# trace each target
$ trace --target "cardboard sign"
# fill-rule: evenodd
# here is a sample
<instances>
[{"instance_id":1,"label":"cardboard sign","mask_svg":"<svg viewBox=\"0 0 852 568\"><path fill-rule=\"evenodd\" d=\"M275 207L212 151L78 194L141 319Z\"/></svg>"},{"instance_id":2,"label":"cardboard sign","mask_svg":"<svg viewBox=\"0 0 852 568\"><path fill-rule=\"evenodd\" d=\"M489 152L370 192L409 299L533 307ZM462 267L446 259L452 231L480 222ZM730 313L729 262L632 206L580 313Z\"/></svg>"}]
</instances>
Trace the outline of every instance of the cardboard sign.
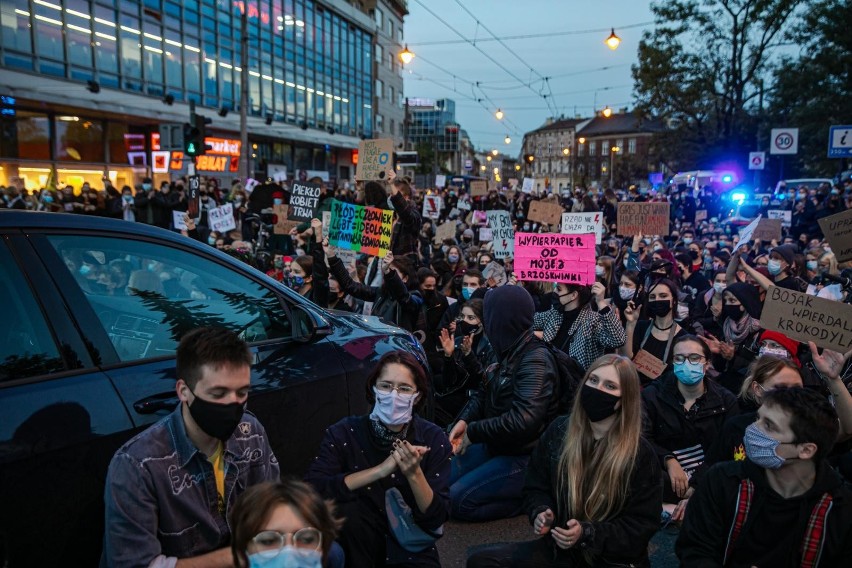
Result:
<instances>
[{"instance_id":1,"label":"cardboard sign","mask_svg":"<svg viewBox=\"0 0 852 568\"><path fill-rule=\"evenodd\" d=\"M291 187L291 196L289 206L289 219L299 221L309 221L314 218L315 210L318 205L321 192L321 184L302 182L294 182Z\"/></svg>"},{"instance_id":2,"label":"cardboard sign","mask_svg":"<svg viewBox=\"0 0 852 568\"><path fill-rule=\"evenodd\" d=\"M329 231L329 245L383 258L390 250L394 211L351 204L335 200L332 204Z\"/></svg>"},{"instance_id":3,"label":"cardboard sign","mask_svg":"<svg viewBox=\"0 0 852 568\"><path fill-rule=\"evenodd\" d=\"M792 211L786 210L767 210L767 217L770 219L780 219L782 222L782 227L791 227Z\"/></svg>"},{"instance_id":4,"label":"cardboard sign","mask_svg":"<svg viewBox=\"0 0 852 568\"><path fill-rule=\"evenodd\" d=\"M531 201L527 217L531 221L542 223L549 225L560 225L564 208L557 203L542 201Z\"/></svg>"},{"instance_id":5,"label":"cardboard sign","mask_svg":"<svg viewBox=\"0 0 852 568\"><path fill-rule=\"evenodd\" d=\"M780 332L791 338L804 343L812 340L817 346L835 351L842 354L852 349L852 305L772 286L767 293L760 321L763 328Z\"/></svg>"},{"instance_id":6,"label":"cardboard sign","mask_svg":"<svg viewBox=\"0 0 852 568\"><path fill-rule=\"evenodd\" d=\"M617 234L624 236L642 235L660 235L665 236L669 235L669 202L619 202L617 206Z\"/></svg>"},{"instance_id":7,"label":"cardboard sign","mask_svg":"<svg viewBox=\"0 0 852 568\"><path fill-rule=\"evenodd\" d=\"M652 379L657 379L663 372L667 365L665 362L643 349L642 349L637 353L635 355L633 361L637 369L637 371Z\"/></svg>"},{"instance_id":8,"label":"cardboard sign","mask_svg":"<svg viewBox=\"0 0 852 568\"><path fill-rule=\"evenodd\" d=\"M771 241L773 240L780 241L782 237L782 220L778 219L762 218L751 235L751 240L758 239L765 241Z\"/></svg>"},{"instance_id":9,"label":"cardboard sign","mask_svg":"<svg viewBox=\"0 0 852 568\"><path fill-rule=\"evenodd\" d=\"M522 191L525 193L532 193L534 189L534 178L528 178L523 178Z\"/></svg>"},{"instance_id":10,"label":"cardboard sign","mask_svg":"<svg viewBox=\"0 0 852 568\"><path fill-rule=\"evenodd\" d=\"M852 259L852 208L841 213L824 218L819 219L819 224L838 262L842 263Z\"/></svg>"},{"instance_id":11,"label":"cardboard sign","mask_svg":"<svg viewBox=\"0 0 852 568\"><path fill-rule=\"evenodd\" d=\"M446 175L436 175L435 182L435 187L437 188L441 188L445 187L446 183Z\"/></svg>"},{"instance_id":12,"label":"cardboard sign","mask_svg":"<svg viewBox=\"0 0 852 568\"><path fill-rule=\"evenodd\" d=\"M273 232L277 235L288 235L291 229L297 227L300 223L296 221L292 221L288 220L288 205L273 205L273 209L277 219Z\"/></svg>"},{"instance_id":13,"label":"cardboard sign","mask_svg":"<svg viewBox=\"0 0 852 568\"><path fill-rule=\"evenodd\" d=\"M426 195L424 198L422 217L427 218L438 220L440 217L441 211L443 207L441 197L436 195Z\"/></svg>"},{"instance_id":14,"label":"cardboard sign","mask_svg":"<svg viewBox=\"0 0 852 568\"><path fill-rule=\"evenodd\" d=\"M208 218L210 229L221 234L236 229L236 225L233 210L233 206L230 202L220 207L213 208L208 211Z\"/></svg>"},{"instance_id":15,"label":"cardboard sign","mask_svg":"<svg viewBox=\"0 0 852 568\"><path fill-rule=\"evenodd\" d=\"M707 220L708 217L707 210L701 209L703 210L696 210L695 221L696 223L705 220Z\"/></svg>"},{"instance_id":16,"label":"cardboard sign","mask_svg":"<svg viewBox=\"0 0 852 568\"><path fill-rule=\"evenodd\" d=\"M393 167L393 152L394 144L392 139L377 139L375 140L362 140L359 144L358 162L356 168L356 180L384 180L387 176L387 171Z\"/></svg>"},{"instance_id":17,"label":"cardboard sign","mask_svg":"<svg viewBox=\"0 0 852 568\"><path fill-rule=\"evenodd\" d=\"M762 217L759 215L756 219L743 229L739 231L739 240L732 252L736 252L740 247L747 243L751 242L753 240L752 236L760 221Z\"/></svg>"},{"instance_id":18,"label":"cardboard sign","mask_svg":"<svg viewBox=\"0 0 852 568\"><path fill-rule=\"evenodd\" d=\"M487 195L488 189L488 185L486 180L474 180L470 182L470 194L472 197L481 196Z\"/></svg>"},{"instance_id":19,"label":"cardboard sign","mask_svg":"<svg viewBox=\"0 0 852 568\"><path fill-rule=\"evenodd\" d=\"M479 242L487 242L493 240L493 233L491 228L487 227L480 227L479 230Z\"/></svg>"},{"instance_id":20,"label":"cardboard sign","mask_svg":"<svg viewBox=\"0 0 852 568\"><path fill-rule=\"evenodd\" d=\"M562 213L561 234L585 234L592 233L596 235L596 244L601 244L603 232L603 214L599 212L592 212L588 213Z\"/></svg>"},{"instance_id":21,"label":"cardboard sign","mask_svg":"<svg viewBox=\"0 0 852 568\"><path fill-rule=\"evenodd\" d=\"M514 253L514 231L509 212L504 210L491 210L486 212L489 227L492 231L492 253L496 259L503 259L511 257Z\"/></svg>"},{"instance_id":22,"label":"cardboard sign","mask_svg":"<svg viewBox=\"0 0 852 568\"><path fill-rule=\"evenodd\" d=\"M452 221L448 221L440 225L436 228L436 232L435 236L433 240L437 243L442 243L446 239L451 239L455 238L456 232L456 223Z\"/></svg>"},{"instance_id":23,"label":"cardboard sign","mask_svg":"<svg viewBox=\"0 0 852 568\"><path fill-rule=\"evenodd\" d=\"M175 229L180 230L186 230L187 228L184 219L186 212L182 211L173 211L173 224Z\"/></svg>"},{"instance_id":24,"label":"cardboard sign","mask_svg":"<svg viewBox=\"0 0 852 568\"><path fill-rule=\"evenodd\" d=\"M592 285L595 281L595 271L596 259L594 234L576 235L566 235L550 233L535 234L527 233L515 233L515 254L514 267L518 280L558 282L573 284Z\"/></svg>"}]
</instances>

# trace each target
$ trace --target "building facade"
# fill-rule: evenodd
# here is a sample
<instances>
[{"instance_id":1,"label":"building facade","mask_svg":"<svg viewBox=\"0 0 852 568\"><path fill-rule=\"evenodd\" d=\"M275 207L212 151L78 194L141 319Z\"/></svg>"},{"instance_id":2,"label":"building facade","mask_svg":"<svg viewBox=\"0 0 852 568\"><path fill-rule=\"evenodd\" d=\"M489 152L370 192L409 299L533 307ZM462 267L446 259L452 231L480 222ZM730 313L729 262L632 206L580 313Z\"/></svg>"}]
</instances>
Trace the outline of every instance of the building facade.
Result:
<instances>
[{"instance_id":1,"label":"building facade","mask_svg":"<svg viewBox=\"0 0 852 568\"><path fill-rule=\"evenodd\" d=\"M359 2L363 8L371 13L375 21L373 69L375 80L373 101L374 125L374 137L379 138L393 138L396 147L400 148L404 138L404 123L405 117L402 66L399 55L404 46L404 36L403 21L408 12L406 0L372 0Z\"/></svg>"},{"instance_id":2,"label":"building facade","mask_svg":"<svg viewBox=\"0 0 852 568\"><path fill-rule=\"evenodd\" d=\"M56 181L79 186L85 180L99 187L106 176L116 185L133 184L146 175L173 176L186 172L186 161L171 153L166 171L154 172L153 152L158 151L160 124L188 122L190 101L195 102L197 112L213 119L207 131L216 159L205 160L198 172L230 182L237 174L240 152L251 152L250 174L257 178L284 169L290 178L311 174L347 180L354 175L353 151L362 137L374 137L374 56L377 28L372 6L341 0L273 0L248 2L220 0L5 0L0 7L0 169L0 185L18 177L29 187L41 186L55 170ZM241 28L244 14L247 28L248 127L250 148L240 148L239 108L241 95L242 57ZM402 15L394 25L401 29Z\"/></svg>"},{"instance_id":3,"label":"building facade","mask_svg":"<svg viewBox=\"0 0 852 568\"><path fill-rule=\"evenodd\" d=\"M462 172L465 164L462 154L462 139L469 139L456 120L455 115L455 102L447 98L434 101L430 99L408 98L406 102L409 120L407 139L411 148L419 151L422 156L432 156L431 160L434 164L435 174L442 170L454 173Z\"/></svg>"},{"instance_id":4,"label":"building facade","mask_svg":"<svg viewBox=\"0 0 852 568\"><path fill-rule=\"evenodd\" d=\"M575 134L578 127L588 120L584 119L557 119L549 118L543 126L524 135L521 157L525 175L535 178L538 191L549 190L561 192L572 187L574 179L573 175ZM529 160L530 155L533 159Z\"/></svg>"}]
</instances>

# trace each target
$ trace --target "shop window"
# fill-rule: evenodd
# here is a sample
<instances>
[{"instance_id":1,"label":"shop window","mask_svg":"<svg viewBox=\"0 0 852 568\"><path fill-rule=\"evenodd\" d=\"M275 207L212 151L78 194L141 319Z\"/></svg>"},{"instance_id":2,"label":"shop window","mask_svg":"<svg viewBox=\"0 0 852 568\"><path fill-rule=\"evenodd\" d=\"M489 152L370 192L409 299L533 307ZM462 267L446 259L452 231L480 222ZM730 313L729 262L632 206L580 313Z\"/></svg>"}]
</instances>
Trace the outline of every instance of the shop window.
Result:
<instances>
[{"instance_id":1,"label":"shop window","mask_svg":"<svg viewBox=\"0 0 852 568\"><path fill-rule=\"evenodd\" d=\"M70 115L59 115L56 120L55 126L56 130L56 159L67 162L104 162L104 138L103 125L100 121L83 117Z\"/></svg>"},{"instance_id":2,"label":"shop window","mask_svg":"<svg viewBox=\"0 0 852 568\"><path fill-rule=\"evenodd\" d=\"M46 115L23 111L16 111L15 114L9 115L3 114L0 118L0 125L2 125L2 136L0 136L0 155L12 158L24 158L36 160L50 160L50 144L49 121Z\"/></svg>"}]
</instances>

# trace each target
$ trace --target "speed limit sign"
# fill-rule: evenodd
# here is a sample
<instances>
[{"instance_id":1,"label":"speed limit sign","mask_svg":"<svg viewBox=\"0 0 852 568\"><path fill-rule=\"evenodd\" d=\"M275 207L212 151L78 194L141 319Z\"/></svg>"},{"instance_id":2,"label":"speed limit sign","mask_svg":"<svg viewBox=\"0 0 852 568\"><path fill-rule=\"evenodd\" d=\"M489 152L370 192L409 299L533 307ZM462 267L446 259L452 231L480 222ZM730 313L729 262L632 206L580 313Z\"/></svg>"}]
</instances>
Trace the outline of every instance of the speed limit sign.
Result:
<instances>
[{"instance_id":1,"label":"speed limit sign","mask_svg":"<svg viewBox=\"0 0 852 568\"><path fill-rule=\"evenodd\" d=\"M771 130L770 145L770 154L779 155L795 155L798 151L798 128L776 128Z\"/></svg>"}]
</instances>

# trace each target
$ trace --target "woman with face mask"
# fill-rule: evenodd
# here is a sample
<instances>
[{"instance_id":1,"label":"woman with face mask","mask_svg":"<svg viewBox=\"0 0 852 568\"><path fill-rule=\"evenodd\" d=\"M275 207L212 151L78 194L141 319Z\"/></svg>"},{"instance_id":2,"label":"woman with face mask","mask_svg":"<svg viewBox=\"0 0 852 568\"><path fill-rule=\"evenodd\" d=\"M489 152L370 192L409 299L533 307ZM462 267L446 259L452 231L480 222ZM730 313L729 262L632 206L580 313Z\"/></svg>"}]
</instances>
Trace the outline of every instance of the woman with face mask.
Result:
<instances>
[{"instance_id":1,"label":"woman with face mask","mask_svg":"<svg viewBox=\"0 0 852 568\"><path fill-rule=\"evenodd\" d=\"M416 415L425 402L430 383L423 368L411 354L395 351L384 355L367 381L367 400L372 406L371 414L346 418L328 428L317 454L305 477L326 499L335 499L346 522L339 536L349 566L440 566L438 552L433 544L419 550L406 549L396 537L388 519L385 493L389 490L401 497L414 514L416 528L424 533L437 537L449 515L450 445L446 435L440 428Z\"/></svg>"},{"instance_id":2,"label":"woman with face mask","mask_svg":"<svg viewBox=\"0 0 852 568\"><path fill-rule=\"evenodd\" d=\"M628 339L619 350L620 354L632 359L637 365L641 382L645 386L662 375L671 363L673 352L672 347L677 338L688 333L675 319L678 302L678 288L672 280L660 279L648 289L645 305L646 318L640 318L641 308L634 302L629 302L625 312L625 332Z\"/></svg>"},{"instance_id":3,"label":"woman with face mask","mask_svg":"<svg viewBox=\"0 0 852 568\"><path fill-rule=\"evenodd\" d=\"M734 395L711 380L706 380L706 375L712 368L711 354L706 344L695 335L683 335L673 345L672 370L643 390L642 397L646 414L648 439L654 446L664 473L663 504L675 505L672 520L681 521L688 500L705 469L705 457L717 438L726 419L740 412Z\"/></svg>"},{"instance_id":4,"label":"woman with face mask","mask_svg":"<svg viewBox=\"0 0 852 568\"><path fill-rule=\"evenodd\" d=\"M494 546L479 551L468 558L467 568L531 566L583 567L590 566L649 566L648 543L659 527L661 471L653 447L642 436L642 410L639 380L631 361L616 355L605 355L591 365L574 400L570 415L557 418L544 433L531 458L524 486L524 510L532 523L536 539L528 542Z\"/></svg>"},{"instance_id":5,"label":"woman with face mask","mask_svg":"<svg viewBox=\"0 0 852 568\"><path fill-rule=\"evenodd\" d=\"M266 482L251 486L239 497L229 515L232 532L231 547L235 567L240 568L320 568L324 566L342 568L344 564L343 550L334 542L345 519L336 517L333 506L322 499L310 485L292 478L276 482Z\"/></svg>"},{"instance_id":6,"label":"woman with face mask","mask_svg":"<svg viewBox=\"0 0 852 568\"><path fill-rule=\"evenodd\" d=\"M446 256L446 260L449 265L449 271L452 276L446 284L442 292L447 298L461 299L461 280L467 269L467 263L461 248L457 245L451 245L447 247Z\"/></svg>"},{"instance_id":7,"label":"woman with face mask","mask_svg":"<svg viewBox=\"0 0 852 568\"><path fill-rule=\"evenodd\" d=\"M494 355L490 343L484 334L483 321L483 300L477 298L466 301L456 322L455 334L442 327L439 338L443 351L442 374L434 376L436 396L435 401L435 424L446 427L455 419L467 401L469 390L478 388L480 379L488 365L494 362Z\"/></svg>"}]
</instances>

